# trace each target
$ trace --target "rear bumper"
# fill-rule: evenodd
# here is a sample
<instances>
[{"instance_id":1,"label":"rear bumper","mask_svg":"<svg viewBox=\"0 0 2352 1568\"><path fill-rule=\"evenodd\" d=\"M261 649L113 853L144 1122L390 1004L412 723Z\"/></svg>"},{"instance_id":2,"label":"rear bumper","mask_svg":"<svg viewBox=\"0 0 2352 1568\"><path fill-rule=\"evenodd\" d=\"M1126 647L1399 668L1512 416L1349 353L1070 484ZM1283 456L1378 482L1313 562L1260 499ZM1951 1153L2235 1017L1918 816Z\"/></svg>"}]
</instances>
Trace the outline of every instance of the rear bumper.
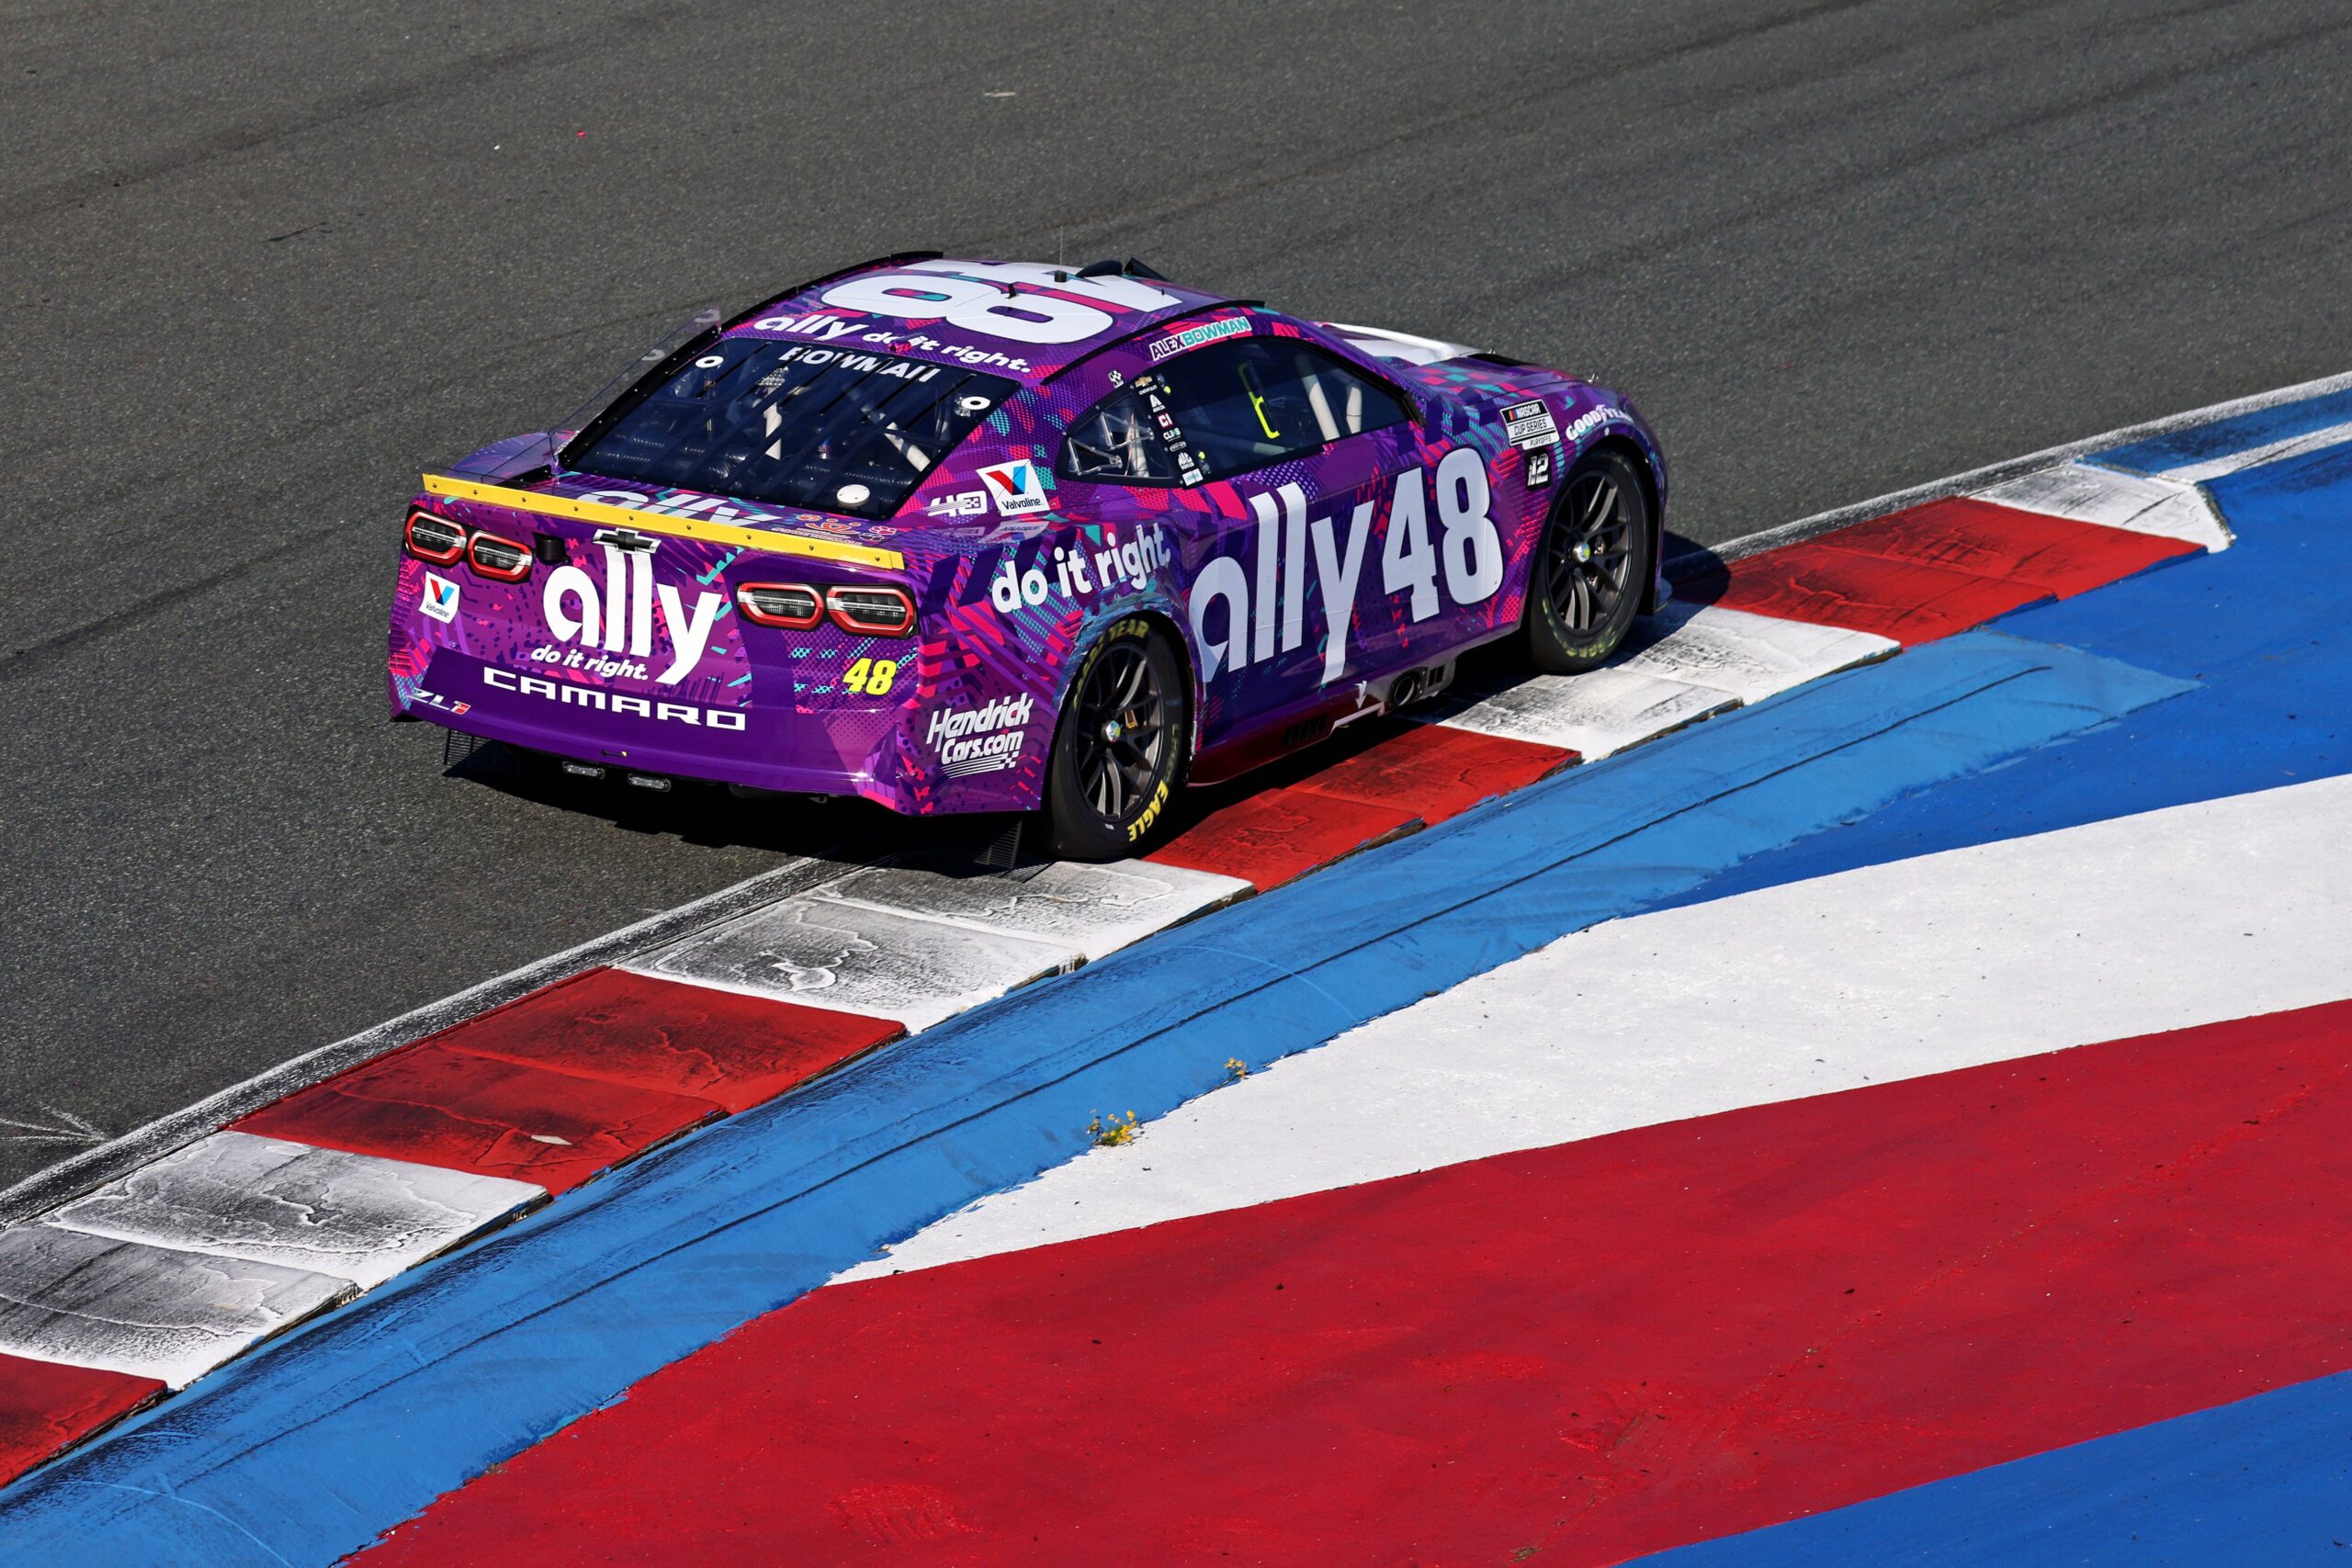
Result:
<instances>
[{"instance_id":1,"label":"rear bumper","mask_svg":"<svg viewBox=\"0 0 2352 1568\"><path fill-rule=\"evenodd\" d=\"M899 725L892 712L820 716L663 700L589 686L549 674L526 673L444 649L419 677L390 676L387 692L394 714L427 720L455 731L594 764L786 793L858 795L907 814L1005 808L977 802L942 805L906 786L895 743Z\"/></svg>"}]
</instances>

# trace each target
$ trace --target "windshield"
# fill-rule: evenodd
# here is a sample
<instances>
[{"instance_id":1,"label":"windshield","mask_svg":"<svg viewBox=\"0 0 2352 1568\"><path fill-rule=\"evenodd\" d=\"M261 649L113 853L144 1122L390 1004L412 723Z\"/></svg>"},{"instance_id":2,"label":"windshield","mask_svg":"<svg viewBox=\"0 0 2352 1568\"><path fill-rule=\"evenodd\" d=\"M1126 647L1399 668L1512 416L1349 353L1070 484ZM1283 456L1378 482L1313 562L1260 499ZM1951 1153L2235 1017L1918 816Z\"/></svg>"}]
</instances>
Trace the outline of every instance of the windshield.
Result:
<instances>
[{"instance_id":1,"label":"windshield","mask_svg":"<svg viewBox=\"0 0 2352 1568\"><path fill-rule=\"evenodd\" d=\"M748 338L722 339L616 420L576 462L579 468L597 475L877 519L890 517L928 471L1017 387L1002 378L867 352Z\"/></svg>"}]
</instances>

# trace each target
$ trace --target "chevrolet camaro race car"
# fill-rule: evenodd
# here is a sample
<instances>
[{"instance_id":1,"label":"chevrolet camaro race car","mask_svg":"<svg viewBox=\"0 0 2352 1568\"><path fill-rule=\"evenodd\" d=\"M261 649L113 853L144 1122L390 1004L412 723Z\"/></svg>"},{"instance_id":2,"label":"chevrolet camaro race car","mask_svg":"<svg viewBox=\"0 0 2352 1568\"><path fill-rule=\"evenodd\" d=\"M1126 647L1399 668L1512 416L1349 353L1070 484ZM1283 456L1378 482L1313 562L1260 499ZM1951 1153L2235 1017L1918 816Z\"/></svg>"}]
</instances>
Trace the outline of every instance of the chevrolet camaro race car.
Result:
<instances>
[{"instance_id":1,"label":"chevrolet camaro race car","mask_svg":"<svg viewBox=\"0 0 2352 1568\"><path fill-rule=\"evenodd\" d=\"M389 681L394 713L556 756L570 770L813 795L861 795L900 813L1045 812L1057 853L1097 860L1134 853L1185 783L1218 781L1443 688L1465 649L1514 637L1537 669L1573 674L1601 663L1666 590L1657 573L1667 478L1657 440L1627 399L1564 373L1405 334L1308 321L1172 285L1135 261L1078 268L959 260L901 254L823 277L724 321L714 312L579 427L511 438L425 478L407 513L390 623Z\"/></svg>"}]
</instances>

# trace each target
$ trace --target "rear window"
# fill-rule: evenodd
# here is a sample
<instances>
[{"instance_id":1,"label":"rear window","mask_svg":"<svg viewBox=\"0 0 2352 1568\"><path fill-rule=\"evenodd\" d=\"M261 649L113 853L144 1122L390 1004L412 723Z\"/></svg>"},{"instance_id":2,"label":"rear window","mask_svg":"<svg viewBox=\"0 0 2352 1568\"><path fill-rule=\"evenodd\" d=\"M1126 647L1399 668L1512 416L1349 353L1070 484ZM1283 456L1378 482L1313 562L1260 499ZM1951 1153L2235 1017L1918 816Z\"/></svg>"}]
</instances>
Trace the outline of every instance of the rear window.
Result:
<instances>
[{"instance_id":1,"label":"rear window","mask_svg":"<svg viewBox=\"0 0 2352 1568\"><path fill-rule=\"evenodd\" d=\"M581 471L668 487L698 490L750 501L881 519L892 515L927 473L1017 387L1003 378L856 350L744 338L722 339L620 417L575 463Z\"/></svg>"}]
</instances>

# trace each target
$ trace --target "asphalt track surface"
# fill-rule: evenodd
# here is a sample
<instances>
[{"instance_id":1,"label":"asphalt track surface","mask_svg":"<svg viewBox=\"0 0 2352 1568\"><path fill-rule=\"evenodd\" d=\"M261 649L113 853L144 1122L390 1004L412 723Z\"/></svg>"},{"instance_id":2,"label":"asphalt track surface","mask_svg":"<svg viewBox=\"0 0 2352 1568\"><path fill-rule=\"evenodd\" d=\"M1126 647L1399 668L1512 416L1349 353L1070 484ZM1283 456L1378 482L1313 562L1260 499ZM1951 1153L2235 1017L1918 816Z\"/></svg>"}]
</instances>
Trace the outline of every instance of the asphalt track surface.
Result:
<instances>
[{"instance_id":1,"label":"asphalt track surface","mask_svg":"<svg viewBox=\"0 0 2352 1568\"><path fill-rule=\"evenodd\" d=\"M1633 393L1665 433L1677 470L1672 526L1702 545L2106 429L2352 367L2350 14L2331 6L1598 5L820 7L670 3L409 7L397 17L321 8L26 6L0 19L0 243L7 258L6 503L0 507L0 887L10 946L0 1020L0 1118L69 1135L0 1126L0 1186L76 1151L67 1117L116 1135L322 1043L808 852L892 838L876 812L572 791L491 758L445 774L438 730L385 723L380 660L396 522L419 467L558 418L646 343L708 299L741 304L848 261L908 246L1030 257L1139 254L1170 276L1321 316L1441 334L1568 367Z\"/></svg>"}]
</instances>

